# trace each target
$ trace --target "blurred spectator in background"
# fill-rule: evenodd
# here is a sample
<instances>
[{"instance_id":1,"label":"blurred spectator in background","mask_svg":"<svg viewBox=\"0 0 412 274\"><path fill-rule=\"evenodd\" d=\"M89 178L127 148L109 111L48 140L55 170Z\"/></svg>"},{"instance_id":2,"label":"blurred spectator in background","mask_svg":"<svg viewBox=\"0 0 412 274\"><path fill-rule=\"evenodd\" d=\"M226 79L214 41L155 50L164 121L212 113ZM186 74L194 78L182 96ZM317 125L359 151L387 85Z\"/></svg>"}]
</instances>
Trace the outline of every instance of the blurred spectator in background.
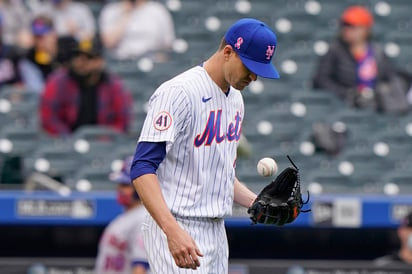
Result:
<instances>
[{"instance_id":1,"label":"blurred spectator in background","mask_svg":"<svg viewBox=\"0 0 412 274\"><path fill-rule=\"evenodd\" d=\"M91 10L85 3L68 0L46 0L45 2L32 7L35 14L39 14L46 15L52 18L58 36L74 36L78 41L89 40L93 39L96 31L95 19Z\"/></svg>"},{"instance_id":2,"label":"blurred spectator in background","mask_svg":"<svg viewBox=\"0 0 412 274\"><path fill-rule=\"evenodd\" d=\"M412 266L412 210L402 221L400 225L397 230L397 234L400 242L400 249L386 256L379 258L374 261L377 266L384 266L396 263L404 263Z\"/></svg>"},{"instance_id":3,"label":"blurred spectator in background","mask_svg":"<svg viewBox=\"0 0 412 274\"><path fill-rule=\"evenodd\" d=\"M79 42L72 36L60 36L62 37L58 37L57 44L58 51L57 54L56 60L60 68L62 66L67 68L69 67L72 55L72 51L70 49L76 48Z\"/></svg>"},{"instance_id":4,"label":"blurred spectator in background","mask_svg":"<svg viewBox=\"0 0 412 274\"><path fill-rule=\"evenodd\" d=\"M42 95L40 109L40 118L43 129L51 135L58 136L64 136L70 134L82 125L103 125L111 127L121 132L127 131L130 121L132 101L131 95L118 78L106 71L105 66L105 61L102 55L103 51L98 39L77 43L74 49L69 63L66 68L63 67L52 74L46 83L45 89Z\"/></svg>"},{"instance_id":5,"label":"blurred spectator in background","mask_svg":"<svg viewBox=\"0 0 412 274\"><path fill-rule=\"evenodd\" d=\"M3 22L2 37L4 43L14 46L26 49L32 46L32 41L30 32L30 28L31 14L28 9L24 6L23 0L0 0L0 13Z\"/></svg>"},{"instance_id":6,"label":"blurred spectator in background","mask_svg":"<svg viewBox=\"0 0 412 274\"><path fill-rule=\"evenodd\" d=\"M5 85L9 85L20 84L20 75L18 67L18 62L19 58L17 53L15 47L4 42L2 38L3 24L3 18L0 13L0 87Z\"/></svg>"},{"instance_id":7,"label":"blurred spectator in background","mask_svg":"<svg viewBox=\"0 0 412 274\"><path fill-rule=\"evenodd\" d=\"M316 73L314 77L314 88L318 88L333 92L353 106L358 107L372 107L384 111L405 111L401 108L408 108L405 105L405 98L407 87L403 85L395 70L383 51L382 47L372 42L371 35L374 20L371 13L365 8L361 6L351 6L344 11L340 19L340 28L339 37L331 45L327 54L320 59Z\"/></svg>"},{"instance_id":8,"label":"blurred spectator in background","mask_svg":"<svg viewBox=\"0 0 412 274\"><path fill-rule=\"evenodd\" d=\"M151 54L155 61L163 61L165 55L159 53L169 51L175 38L174 24L171 16L167 9L160 3L152 1L142 0L124 0L107 4L102 10L100 15L99 22L101 37L105 47L113 57L118 59L137 58L143 55Z\"/></svg>"},{"instance_id":9,"label":"blurred spectator in background","mask_svg":"<svg viewBox=\"0 0 412 274\"><path fill-rule=\"evenodd\" d=\"M38 93L42 92L46 79L53 71L57 66L56 60L57 52L57 38L52 21L49 17L43 16L37 16L32 22L31 27L31 31L34 38L34 43L32 48L28 50L25 57L21 61L19 66L24 84L27 89L33 92Z\"/></svg>"},{"instance_id":10,"label":"blurred spectator in background","mask_svg":"<svg viewBox=\"0 0 412 274\"><path fill-rule=\"evenodd\" d=\"M128 157L124 162L121 171L110 174L110 179L117 184L117 200L119 204L125 208L125 212L114 219L105 229L99 244L95 267L95 274L104 274L108 273L113 274L117 273L122 274L145 274L149 267L143 243L143 236L141 232L141 227L145 217L146 213L145 209L140 200L138 195L131 184L130 171L132 157Z\"/></svg>"}]
</instances>

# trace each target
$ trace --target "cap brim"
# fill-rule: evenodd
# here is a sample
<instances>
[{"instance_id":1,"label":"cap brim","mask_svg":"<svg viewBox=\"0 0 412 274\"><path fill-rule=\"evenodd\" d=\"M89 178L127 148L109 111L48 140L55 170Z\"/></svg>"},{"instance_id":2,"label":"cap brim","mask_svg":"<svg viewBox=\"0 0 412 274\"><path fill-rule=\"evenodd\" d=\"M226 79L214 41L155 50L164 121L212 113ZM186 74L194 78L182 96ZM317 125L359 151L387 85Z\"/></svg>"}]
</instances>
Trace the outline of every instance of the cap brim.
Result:
<instances>
[{"instance_id":1,"label":"cap brim","mask_svg":"<svg viewBox=\"0 0 412 274\"><path fill-rule=\"evenodd\" d=\"M35 36L42 36L47 34L53 31L51 30L53 29L43 29L41 30L32 30L32 34Z\"/></svg>"},{"instance_id":2,"label":"cap brim","mask_svg":"<svg viewBox=\"0 0 412 274\"><path fill-rule=\"evenodd\" d=\"M279 73L271 62L267 63L262 63L251 60L239 55L240 59L241 59L243 64L252 72L256 74L257 76L265 78L275 79L279 79L280 77Z\"/></svg>"},{"instance_id":3,"label":"cap brim","mask_svg":"<svg viewBox=\"0 0 412 274\"><path fill-rule=\"evenodd\" d=\"M109 176L109 178L113 183L118 184L130 184L130 177L127 176L122 174L116 173L111 173Z\"/></svg>"},{"instance_id":4,"label":"cap brim","mask_svg":"<svg viewBox=\"0 0 412 274\"><path fill-rule=\"evenodd\" d=\"M82 54L92 57L99 57L103 55L97 52L92 51L88 51L80 49L76 49L72 51L74 52L72 53L77 54Z\"/></svg>"}]
</instances>

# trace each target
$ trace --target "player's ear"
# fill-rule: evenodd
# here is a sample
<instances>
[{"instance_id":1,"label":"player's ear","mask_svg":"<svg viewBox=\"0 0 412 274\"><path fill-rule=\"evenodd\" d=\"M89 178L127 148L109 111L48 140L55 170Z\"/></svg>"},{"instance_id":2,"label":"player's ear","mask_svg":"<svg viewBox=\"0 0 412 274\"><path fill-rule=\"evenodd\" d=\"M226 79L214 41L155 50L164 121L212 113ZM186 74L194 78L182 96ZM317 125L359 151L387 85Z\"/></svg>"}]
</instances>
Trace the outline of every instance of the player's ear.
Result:
<instances>
[{"instance_id":1,"label":"player's ear","mask_svg":"<svg viewBox=\"0 0 412 274\"><path fill-rule=\"evenodd\" d=\"M228 60L234 53L235 55L235 53L232 47L230 46L232 45L225 45L225 47L223 49L223 53L225 60Z\"/></svg>"}]
</instances>

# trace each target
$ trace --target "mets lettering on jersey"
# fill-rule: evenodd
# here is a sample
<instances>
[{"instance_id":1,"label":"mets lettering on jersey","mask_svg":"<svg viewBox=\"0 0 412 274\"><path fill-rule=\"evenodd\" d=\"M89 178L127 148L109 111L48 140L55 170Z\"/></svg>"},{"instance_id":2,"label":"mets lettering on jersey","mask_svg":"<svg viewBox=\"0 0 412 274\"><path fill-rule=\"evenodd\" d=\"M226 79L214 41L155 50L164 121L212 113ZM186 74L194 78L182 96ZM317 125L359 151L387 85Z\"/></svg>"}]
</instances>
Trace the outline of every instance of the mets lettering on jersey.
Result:
<instances>
[{"instance_id":1,"label":"mets lettering on jersey","mask_svg":"<svg viewBox=\"0 0 412 274\"><path fill-rule=\"evenodd\" d=\"M217 86L203 68L199 66L191 69L162 84L156 91L150 99L148 113L140 135L139 142L166 142L166 156L159 166L157 174L166 202L172 213L178 216L192 217L221 217L231 214L233 202L233 186L235 178L235 164L237 153L237 146L239 142L244 111L243 99L240 91L232 88L226 94Z\"/></svg>"},{"instance_id":2,"label":"mets lettering on jersey","mask_svg":"<svg viewBox=\"0 0 412 274\"><path fill-rule=\"evenodd\" d=\"M197 135L194 141L194 146L198 147L202 145L210 146L214 139L218 143L220 143L226 139L230 141L236 140L237 142L240 138L241 130L241 118L239 112L237 112L235 117L235 121L230 123L228 128L226 132L221 135L221 119L222 111L221 109L217 111L210 111L208 120L205 128L202 134Z\"/></svg>"}]
</instances>

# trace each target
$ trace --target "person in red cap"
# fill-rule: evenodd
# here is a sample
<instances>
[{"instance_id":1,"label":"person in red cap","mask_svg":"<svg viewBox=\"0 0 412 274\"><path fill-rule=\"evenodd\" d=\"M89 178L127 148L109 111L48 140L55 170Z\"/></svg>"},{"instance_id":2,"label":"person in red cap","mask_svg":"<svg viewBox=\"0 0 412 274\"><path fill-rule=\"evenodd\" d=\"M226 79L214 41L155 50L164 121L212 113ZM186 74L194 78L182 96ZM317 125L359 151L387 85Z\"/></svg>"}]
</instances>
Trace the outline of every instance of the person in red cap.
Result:
<instances>
[{"instance_id":1,"label":"person in red cap","mask_svg":"<svg viewBox=\"0 0 412 274\"><path fill-rule=\"evenodd\" d=\"M334 93L346 101L352 106L364 108L367 107L376 108L382 111L388 111L385 104L379 105L376 94L378 90L385 84L390 87L391 91L395 95L399 96L401 100L405 101L406 89L397 74L396 70L388 59L383 50L382 47L372 41L372 28L374 24L374 19L371 13L364 6L349 6L341 15L339 33L338 39L331 44L328 52L320 60L313 81L314 88L327 90Z\"/></svg>"},{"instance_id":2,"label":"person in red cap","mask_svg":"<svg viewBox=\"0 0 412 274\"><path fill-rule=\"evenodd\" d=\"M341 19L344 24L348 24L354 26L362 27L363 28L358 28L362 31L370 32L369 31L369 30L373 25L374 21L373 17L369 11L369 10L364 7L360 6L351 6L345 10L341 17Z\"/></svg>"},{"instance_id":3,"label":"person in red cap","mask_svg":"<svg viewBox=\"0 0 412 274\"><path fill-rule=\"evenodd\" d=\"M412 210L403 218L397 230L397 234L400 242L400 248L396 251L390 254L380 258L376 259L374 263L378 266L385 266L391 264L397 264L401 263L409 265L412 267Z\"/></svg>"}]
</instances>

